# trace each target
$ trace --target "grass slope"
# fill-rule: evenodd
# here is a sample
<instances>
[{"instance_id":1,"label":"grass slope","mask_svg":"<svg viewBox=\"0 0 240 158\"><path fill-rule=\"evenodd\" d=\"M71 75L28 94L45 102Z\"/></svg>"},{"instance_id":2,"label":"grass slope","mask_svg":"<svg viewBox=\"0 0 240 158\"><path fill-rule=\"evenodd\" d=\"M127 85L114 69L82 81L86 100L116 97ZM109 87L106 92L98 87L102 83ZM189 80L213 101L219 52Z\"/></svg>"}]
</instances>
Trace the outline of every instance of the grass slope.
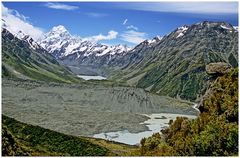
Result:
<instances>
[{"instance_id":1,"label":"grass slope","mask_svg":"<svg viewBox=\"0 0 240 158\"><path fill-rule=\"evenodd\" d=\"M42 128L38 126L29 125L3 115L2 114L2 119L3 123L2 128L2 156L35 156L39 155L44 156L102 156L110 154L110 151L107 149L98 145L94 144L87 140L82 138L67 135L50 130Z\"/></svg>"}]
</instances>

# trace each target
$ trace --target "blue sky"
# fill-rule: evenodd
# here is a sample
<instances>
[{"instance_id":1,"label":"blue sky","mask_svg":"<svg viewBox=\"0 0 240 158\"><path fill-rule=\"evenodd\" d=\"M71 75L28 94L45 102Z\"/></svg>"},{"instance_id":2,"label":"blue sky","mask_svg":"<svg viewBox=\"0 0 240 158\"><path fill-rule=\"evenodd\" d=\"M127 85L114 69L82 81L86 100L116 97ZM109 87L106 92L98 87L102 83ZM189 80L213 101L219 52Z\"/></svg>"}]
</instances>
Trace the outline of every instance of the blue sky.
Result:
<instances>
[{"instance_id":1,"label":"blue sky","mask_svg":"<svg viewBox=\"0 0 240 158\"><path fill-rule=\"evenodd\" d=\"M114 44L126 44L130 46L133 46L145 39L150 39L156 36L156 35L163 36L169 33L178 27L184 25L189 25L206 20L211 21L223 21L228 22L235 26L238 25L238 2L182 2L153 2L155 3L119 2L114 3L112 2L61 2L3 2L2 8L4 7L3 14L6 12L12 15L42 32L48 32L53 27L59 25L63 25L71 34L78 35L83 38L94 39L101 43Z\"/></svg>"}]
</instances>

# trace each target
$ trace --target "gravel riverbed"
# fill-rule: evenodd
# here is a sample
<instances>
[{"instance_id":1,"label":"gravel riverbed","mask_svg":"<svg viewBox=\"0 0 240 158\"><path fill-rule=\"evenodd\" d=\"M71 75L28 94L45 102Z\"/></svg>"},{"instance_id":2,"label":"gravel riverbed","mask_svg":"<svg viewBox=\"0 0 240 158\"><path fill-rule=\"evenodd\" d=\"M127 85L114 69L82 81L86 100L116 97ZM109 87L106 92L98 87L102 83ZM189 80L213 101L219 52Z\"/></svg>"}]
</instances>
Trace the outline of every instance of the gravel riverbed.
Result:
<instances>
[{"instance_id":1,"label":"gravel riverbed","mask_svg":"<svg viewBox=\"0 0 240 158\"><path fill-rule=\"evenodd\" d=\"M187 114L196 114L196 110L193 109L191 104L168 97L160 96L148 93L142 89L127 87L114 87L106 85L92 84L82 83L84 84L67 84L49 83L30 81L21 81L2 79L2 113L10 117L12 117L20 121L50 129L67 134L86 136L92 136L97 133L127 130L132 133L142 132L148 129L146 125L140 123L148 120L148 117L140 114L164 113Z\"/></svg>"}]
</instances>

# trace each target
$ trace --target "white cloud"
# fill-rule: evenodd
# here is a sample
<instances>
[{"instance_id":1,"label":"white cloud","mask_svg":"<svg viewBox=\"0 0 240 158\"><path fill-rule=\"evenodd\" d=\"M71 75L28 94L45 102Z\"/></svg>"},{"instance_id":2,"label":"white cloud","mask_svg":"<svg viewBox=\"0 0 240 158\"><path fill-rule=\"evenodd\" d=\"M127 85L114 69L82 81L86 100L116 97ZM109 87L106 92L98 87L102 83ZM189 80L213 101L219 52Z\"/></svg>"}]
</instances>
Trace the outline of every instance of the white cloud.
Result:
<instances>
[{"instance_id":1,"label":"white cloud","mask_svg":"<svg viewBox=\"0 0 240 158\"><path fill-rule=\"evenodd\" d=\"M133 29L137 31L138 29L138 28L132 25L130 25L125 28L129 29Z\"/></svg>"},{"instance_id":2,"label":"white cloud","mask_svg":"<svg viewBox=\"0 0 240 158\"><path fill-rule=\"evenodd\" d=\"M85 14L91 17L98 18L109 16L108 15L108 14L101 13L89 12L91 13L87 13Z\"/></svg>"},{"instance_id":3,"label":"white cloud","mask_svg":"<svg viewBox=\"0 0 240 158\"><path fill-rule=\"evenodd\" d=\"M11 14L25 21L30 17L27 17L21 14L17 11L15 10L9 9L2 4L2 13L3 15L10 14Z\"/></svg>"},{"instance_id":4,"label":"white cloud","mask_svg":"<svg viewBox=\"0 0 240 158\"><path fill-rule=\"evenodd\" d=\"M127 23L128 19L125 19L122 24L123 25L125 25Z\"/></svg>"},{"instance_id":5,"label":"white cloud","mask_svg":"<svg viewBox=\"0 0 240 158\"><path fill-rule=\"evenodd\" d=\"M29 35L35 40L39 39L43 34L43 33L42 29L39 28L34 26L27 21L26 22L27 17L24 16L19 13L15 10L9 9L2 4L2 18L4 21L4 27L10 31L11 33L15 34L19 32L20 31L22 31L24 34Z\"/></svg>"},{"instance_id":6,"label":"white cloud","mask_svg":"<svg viewBox=\"0 0 240 158\"><path fill-rule=\"evenodd\" d=\"M185 13L189 13L206 14L237 14L238 12L238 2L157 2L147 3L141 2L139 3L128 3L128 5L121 5L121 4L116 7L119 7L128 9L141 10L146 11L165 12Z\"/></svg>"},{"instance_id":7,"label":"white cloud","mask_svg":"<svg viewBox=\"0 0 240 158\"><path fill-rule=\"evenodd\" d=\"M75 10L79 8L78 6L67 5L62 3L54 3L48 2L50 3L46 3L45 6L52 9L68 10Z\"/></svg>"},{"instance_id":8,"label":"white cloud","mask_svg":"<svg viewBox=\"0 0 240 158\"><path fill-rule=\"evenodd\" d=\"M101 34L94 36L84 38L84 40L97 41L95 42L102 40L111 40L117 38L118 32L117 32L113 30L112 30L108 32L108 35L105 35L105 36Z\"/></svg>"},{"instance_id":9,"label":"white cloud","mask_svg":"<svg viewBox=\"0 0 240 158\"><path fill-rule=\"evenodd\" d=\"M144 32L139 32L132 30L128 30L130 31L125 31L124 33L120 35L122 40L125 41L136 44L138 44L144 41L147 37L146 38L147 34Z\"/></svg>"},{"instance_id":10,"label":"white cloud","mask_svg":"<svg viewBox=\"0 0 240 158\"><path fill-rule=\"evenodd\" d=\"M2 13L3 15L8 13L9 11L10 13L9 9L2 4L2 8L0 9L2 9Z\"/></svg>"}]
</instances>

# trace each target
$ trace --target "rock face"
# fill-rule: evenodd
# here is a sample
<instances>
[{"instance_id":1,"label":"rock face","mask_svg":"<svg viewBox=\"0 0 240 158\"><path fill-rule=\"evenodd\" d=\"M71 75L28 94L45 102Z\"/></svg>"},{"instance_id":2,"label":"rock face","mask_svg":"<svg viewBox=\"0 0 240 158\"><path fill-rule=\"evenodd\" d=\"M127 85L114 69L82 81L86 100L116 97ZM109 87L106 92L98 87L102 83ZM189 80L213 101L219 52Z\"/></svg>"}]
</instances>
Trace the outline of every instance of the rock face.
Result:
<instances>
[{"instance_id":1,"label":"rock face","mask_svg":"<svg viewBox=\"0 0 240 158\"><path fill-rule=\"evenodd\" d=\"M218 62L216 63L211 63L207 65L206 66L206 71L208 75L214 76L212 82L210 82L210 85L203 96L202 97L197 107L200 111L200 112L204 112L206 108L204 108L204 101L207 100L208 97L209 99L215 89L213 88L217 81L218 82L220 81L216 79L219 78L224 75L229 74L233 69L229 64L222 62ZM236 72L237 72L236 68L235 71Z\"/></svg>"},{"instance_id":2,"label":"rock face","mask_svg":"<svg viewBox=\"0 0 240 158\"><path fill-rule=\"evenodd\" d=\"M231 70L231 66L229 64L222 62L219 62L215 63L211 63L207 65L206 66L206 72L210 75L222 75L227 73Z\"/></svg>"}]
</instances>

